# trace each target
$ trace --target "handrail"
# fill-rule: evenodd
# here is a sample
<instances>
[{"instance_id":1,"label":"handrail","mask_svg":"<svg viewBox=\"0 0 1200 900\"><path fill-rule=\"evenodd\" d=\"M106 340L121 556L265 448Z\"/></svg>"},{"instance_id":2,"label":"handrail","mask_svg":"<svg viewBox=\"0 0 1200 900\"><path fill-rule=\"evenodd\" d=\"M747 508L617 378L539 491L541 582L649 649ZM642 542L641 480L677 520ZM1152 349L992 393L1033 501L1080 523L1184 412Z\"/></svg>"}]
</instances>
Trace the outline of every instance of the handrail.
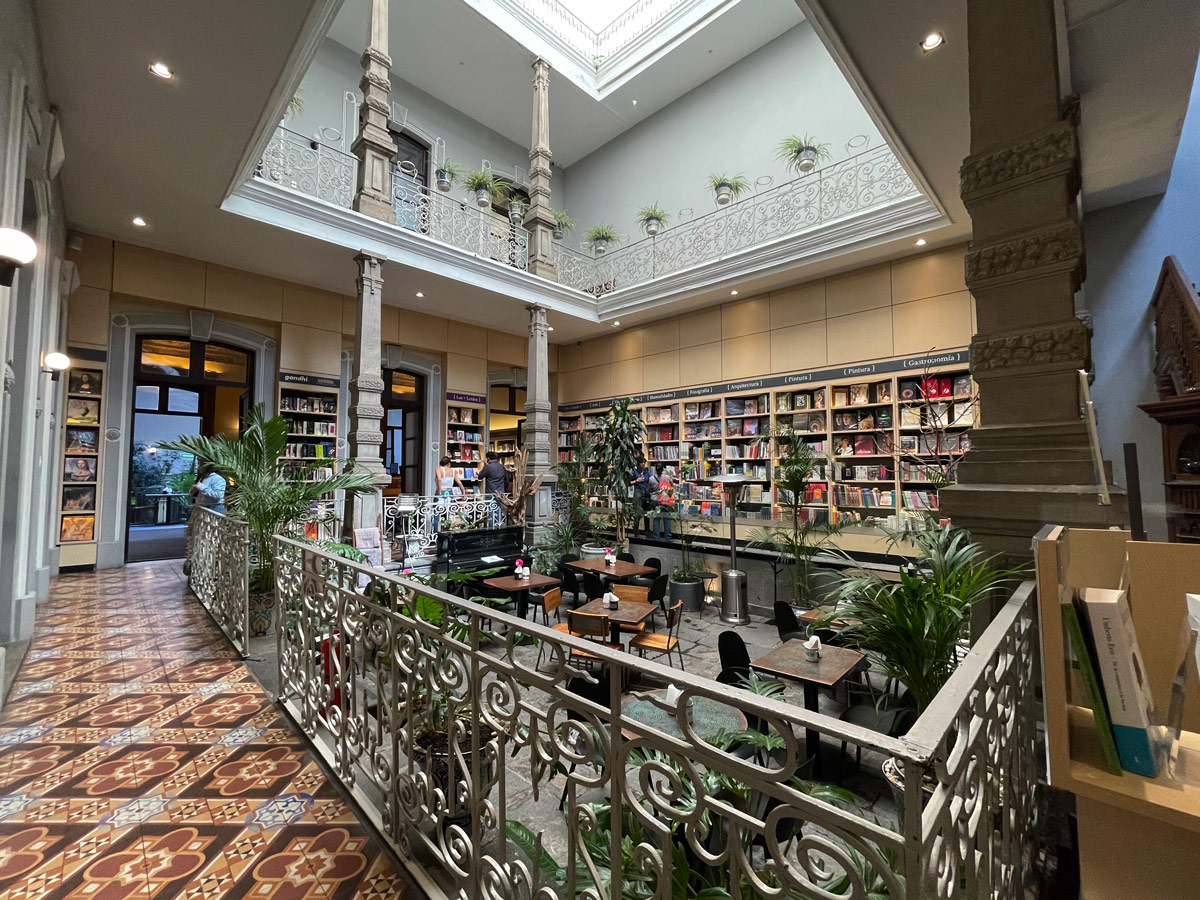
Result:
<instances>
[{"instance_id":1,"label":"handrail","mask_svg":"<svg viewBox=\"0 0 1200 900\"><path fill-rule=\"evenodd\" d=\"M250 532L248 522L203 506L193 506L187 539L188 583L191 590L240 655L247 656L250 631L249 605Z\"/></svg>"}]
</instances>

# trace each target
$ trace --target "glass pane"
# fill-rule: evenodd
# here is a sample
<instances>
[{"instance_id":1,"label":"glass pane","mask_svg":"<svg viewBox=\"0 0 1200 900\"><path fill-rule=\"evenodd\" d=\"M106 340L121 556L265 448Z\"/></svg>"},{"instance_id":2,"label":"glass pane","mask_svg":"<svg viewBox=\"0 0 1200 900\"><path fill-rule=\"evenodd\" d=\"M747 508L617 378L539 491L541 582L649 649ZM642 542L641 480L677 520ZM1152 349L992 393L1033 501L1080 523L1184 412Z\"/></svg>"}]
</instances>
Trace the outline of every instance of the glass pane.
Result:
<instances>
[{"instance_id":1,"label":"glass pane","mask_svg":"<svg viewBox=\"0 0 1200 900\"><path fill-rule=\"evenodd\" d=\"M149 338L142 341L140 367L141 371L146 373L187 377L190 372L190 341L179 339Z\"/></svg>"},{"instance_id":2,"label":"glass pane","mask_svg":"<svg viewBox=\"0 0 1200 900\"><path fill-rule=\"evenodd\" d=\"M403 421L404 411L399 409L389 409L387 412L387 420L386 424L390 427L399 427L403 425Z\"/></svg>"},{"instance_id":3,"label":"glass pane","mask_svg":"<svg viewBox=\"0 0 1200 900\"><path fill-rule=\"evenodd\" d=\"M229 382L244 383L248 382L248 355L242 351L211 344L206 344L204 350L204 377L208 379Z\"/></svg>"},{"instance_id":4,"label":"glass pane","mask_svg":"<svg viewBox=\"0 0 1200 900\"><path fill-rule=\"evenodd\" d=\"M135 389L135 408L141 410L157 410L159 406L159 387L155 386L137 386Z\"/></svg>"},{"instance_id":5,"label":"glass pane","mask_svg":"<svg viewBox=\"0 0 1200 900\"><path fill-rule=\"evenodd\" d=\"M523 412L527 401L527 391L519 388L514 391L515 396L514 401L514 411Z\"/></svg>"},{"instance_id":6,"label":"glass pane","mask_svg":"<svg viewBox=\"0 0 1200 900\"><path fill-rule=\"evenodd\" d=\"M393 398L415 400L416 398L416 376L411 374L393 371L392 374L392 385L391 390Z\"/></svg>"},{"instance_id":7,"label":"glass pane","mask_svg":"<svg viewBox=\"0 0 1200 900\"><path fill-rule=\"evenodd\" d=\"M169 411L178 412L194 413L199 411L199 394L194 391L172 388L168 388L168 402L167 407Z\"/></svg>"},{"instance_id":8,"label":"glass pane","mask_svg":"<svg viewBox=\"0 0 1200 900\"><path fill-rule=\"evenodd\" d=\"M490 390L489 394L490 402L490 408L494 410L507 411L509 407L510 398L509 394L510 390L509 386L505 385L503 386L493 386Z\"/></svg>"}]
</instances>

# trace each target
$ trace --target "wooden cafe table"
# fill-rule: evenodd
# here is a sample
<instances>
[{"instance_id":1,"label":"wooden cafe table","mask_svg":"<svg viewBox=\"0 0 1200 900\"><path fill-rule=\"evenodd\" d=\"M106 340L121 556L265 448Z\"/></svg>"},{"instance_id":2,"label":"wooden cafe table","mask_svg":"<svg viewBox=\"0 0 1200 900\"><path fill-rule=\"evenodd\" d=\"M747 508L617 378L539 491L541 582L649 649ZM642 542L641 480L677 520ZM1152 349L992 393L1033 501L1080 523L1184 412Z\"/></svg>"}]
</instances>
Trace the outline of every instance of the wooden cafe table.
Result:
<instances>
[{"instance_id":1,"label":"wooden cafe table","mask_svg":"<svg viewBox=\"0 0 1200 900\"><path fill-rule=\"evenodd\" d=\"M636 625L651 617L659 608L656 604L634 600L619 600L617 607L613 608L605 607L602 597L578 607L576 612L595 615L604 615L609 617L612 644L620 644L621 625Z\"/></svg>"},{"instance_id":2,"label":"wooden cafe table","mask_svg":"<svg viewBox=\"0 0 1200 900\"><path fill-rule=\"evenodd\" d=\"M818 687L834 687L850 674L866 655L850 648L822 645L819 660L811 661L806 658L804 642L800 640L787 641L751 663L753 669L778 677L801 682L803 686L805 709L814 712L819 712L818 697ZM807 727L805 735L807 753L814 758L814 773L819 773L822 768L819 731Z\"/></svg>"},{"instance_id":3,"label":"wooden cafe table","mask_svg":"<svg viewBox=\"0 0 1200 900\"><path fill-rule=\"evenodd\" d=\"M656 570L651 567L619 560L613 565L607 565L602 558L589 558L565 563L566 566L579 571L592 571L602 576L617 580L654 574Z\"/></svg>"},{"instance_id":4,"label":"wooden cafe table","mask_svg":"<svg viewBox=\"0 0 1200 900\"><path fill-rule=\"evenodd\" d=\"M559 578L535 573L531 573L528 578L519 579L512 575L508 575L484 579L482 583L488 586L508 594L514 598L517 604L517 616L523 619L527 617L528 606L528 594L531 589L554 587L562 582Z\"/></svg>"}]
</instances>

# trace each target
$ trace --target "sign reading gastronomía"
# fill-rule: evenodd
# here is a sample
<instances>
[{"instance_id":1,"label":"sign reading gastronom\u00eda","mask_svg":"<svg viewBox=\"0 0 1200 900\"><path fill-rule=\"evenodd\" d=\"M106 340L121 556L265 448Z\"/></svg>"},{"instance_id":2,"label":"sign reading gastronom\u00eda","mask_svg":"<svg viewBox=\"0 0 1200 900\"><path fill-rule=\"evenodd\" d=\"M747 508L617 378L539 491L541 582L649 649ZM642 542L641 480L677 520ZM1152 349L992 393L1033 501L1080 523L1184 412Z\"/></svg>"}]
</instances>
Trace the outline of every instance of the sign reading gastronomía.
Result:
<instances>
[{"instance_id":1,"label":"sign reading gastronom\u00eda","mask_svg":"<svg viewBox=\"0 0 1200 900\"><path fill-rule=\"evenodd\" d=\"M969 351L965 349L901 359L893 359L783 375L778 375L633 395L629 399L633 404L668 402L684 398L699 397L730 393L749 392L816 382L834 381L847 378L866 377L897 372L964 364L969 361ZM617 398L608 398L560 405L559 412L563 413L594 409L605 406Z\"/></svg>"}]
</instances>

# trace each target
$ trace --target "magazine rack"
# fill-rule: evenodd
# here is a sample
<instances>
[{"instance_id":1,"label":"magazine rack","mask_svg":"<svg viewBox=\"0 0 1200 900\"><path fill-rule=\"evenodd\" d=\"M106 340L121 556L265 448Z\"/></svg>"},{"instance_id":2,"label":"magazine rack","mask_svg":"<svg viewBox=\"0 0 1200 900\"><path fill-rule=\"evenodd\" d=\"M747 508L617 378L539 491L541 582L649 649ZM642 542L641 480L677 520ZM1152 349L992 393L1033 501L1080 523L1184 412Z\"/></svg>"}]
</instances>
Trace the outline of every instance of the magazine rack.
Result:
<instances>
[{"instance_id":1,"label":"magazine rack","mask_svg":"<svg viewBox=\"0 0 1200 900\"><path fill-rule=\"evenodd\" d=\"M1130 561L1130 605L1141 652L1159 715L1168 710L1172 682L1178 662L1186 592L1200 592L1200 545L1134 542L1127 531L1074 529L1047 525L1035 539L1039 598L1046 736L1050 784L1076 794L1083 900L1122 900L1193 896L1200 877L1200 775L1193 775L1194 783L1178 781L1165 772L1153 780L1127 772L1115 777L1104 768L1090 709L1079 704L1084 692L1069 689L1059 598L1060 586L1118 588L1127 554ZM1200 773L1200 684L1193 669L1189 674L1180 747L1180 765Z\"/></svg>"}]
</instances>

